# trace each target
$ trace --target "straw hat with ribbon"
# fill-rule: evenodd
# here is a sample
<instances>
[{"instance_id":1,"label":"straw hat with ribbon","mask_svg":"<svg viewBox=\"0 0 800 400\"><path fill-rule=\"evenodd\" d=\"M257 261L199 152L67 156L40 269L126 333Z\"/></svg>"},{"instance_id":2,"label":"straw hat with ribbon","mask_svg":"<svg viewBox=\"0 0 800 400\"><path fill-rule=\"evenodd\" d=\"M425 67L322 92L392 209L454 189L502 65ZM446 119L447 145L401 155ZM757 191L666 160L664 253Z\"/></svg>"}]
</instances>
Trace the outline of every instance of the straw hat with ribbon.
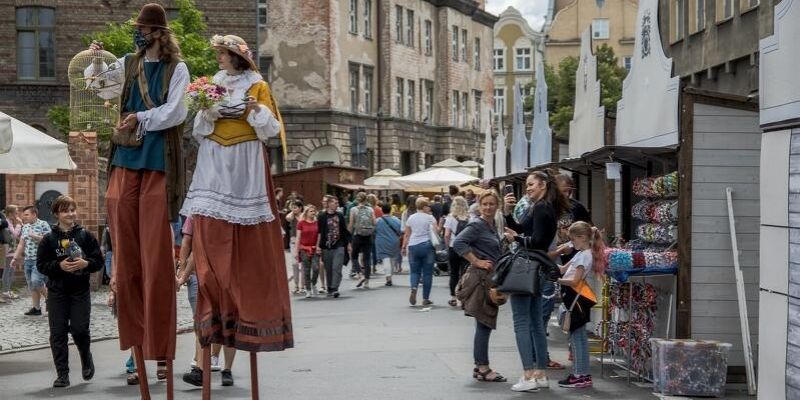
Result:
<instances>
[{"instance_id":1,"label":"straw hat with ribbon","mask_svg":"<svg viewBox=\"0 0 800 400\"><path fill-rule=\"evenodd\" d=\"M227 50L240 56L249 63L250 68L254 71L258 72L258 68L253 58L253 53L249 48L246 42L241 37L233 35L227 35L223 36L219 35L214 35L211 40L211 46L215 48L222 48Z\"/></svg>"}]
</instances>

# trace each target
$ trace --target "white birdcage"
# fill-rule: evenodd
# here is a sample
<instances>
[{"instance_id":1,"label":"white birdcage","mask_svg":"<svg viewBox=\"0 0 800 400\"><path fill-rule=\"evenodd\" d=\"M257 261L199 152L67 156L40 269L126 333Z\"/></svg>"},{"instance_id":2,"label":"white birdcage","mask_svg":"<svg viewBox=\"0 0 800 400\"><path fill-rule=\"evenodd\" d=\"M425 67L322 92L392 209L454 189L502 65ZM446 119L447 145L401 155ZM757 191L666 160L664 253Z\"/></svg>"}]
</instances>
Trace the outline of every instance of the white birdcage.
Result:
<instances>
[{"instance_id":1,"label":"white birdcage","mask_svg":"<svg viewBox=\"0 0 800 400\"><path fill-rule=\"evenodd\" d=\"M68 68L68 77L70 84L70 130L81 132L89 131L96 132L99 137L109 138L120 117L120 101L121 89L124 82L124 75L122 70L115 67L117 59L113 54L103 50L86 50L77 54L70 62Z\"/></svg>"}]
</instances>

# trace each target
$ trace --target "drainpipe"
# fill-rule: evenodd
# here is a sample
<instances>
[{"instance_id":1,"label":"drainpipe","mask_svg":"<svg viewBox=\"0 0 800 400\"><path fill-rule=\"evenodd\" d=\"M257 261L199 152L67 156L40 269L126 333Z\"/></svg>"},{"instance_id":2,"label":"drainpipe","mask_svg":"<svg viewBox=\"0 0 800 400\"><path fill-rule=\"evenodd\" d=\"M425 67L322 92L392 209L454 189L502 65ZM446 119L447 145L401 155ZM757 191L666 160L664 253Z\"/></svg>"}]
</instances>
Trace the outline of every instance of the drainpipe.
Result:
<instances>
[{"instance_id":1,"label":"drainpipe","mask_svg":"<svg viewBox=\"0 0 800 400\"><path fill-rule=\"evenodd\" d=\"M377 122L376 126L377 132L377 158L376 162L378 171L382 170L381 166L382 154L382 129L383 107L382 101L383 97L383 88L382 84L383 80L383 64L382 43L383 21L382 14L384 1L380 0L377 0L377 33L376 37L377 51L377 61L376 70L377 84L375 85L377 88Z\"/></svg>"}]
</instances>

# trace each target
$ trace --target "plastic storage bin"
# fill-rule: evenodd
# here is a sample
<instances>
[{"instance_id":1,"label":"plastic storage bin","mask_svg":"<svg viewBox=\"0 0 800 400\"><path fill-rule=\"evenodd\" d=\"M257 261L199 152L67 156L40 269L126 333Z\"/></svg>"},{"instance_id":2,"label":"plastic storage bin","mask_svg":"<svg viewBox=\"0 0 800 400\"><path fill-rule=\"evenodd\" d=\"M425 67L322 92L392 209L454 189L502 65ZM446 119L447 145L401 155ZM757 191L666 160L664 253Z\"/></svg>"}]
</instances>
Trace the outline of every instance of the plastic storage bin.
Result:
<instances>
[{"instance_id":1,"label":"plastic storage bin","mask_svg":"<svg viewBox=\"0 0 800 400\"><path fill-rule=\"evenodd\" d=\"M732 344L713 341L689 340L668 340L655 338L650 340L652 352L653 380L655 391L668 395L697 396L709 396L720 397L724 395L726 382L728 354Z\"/></svg>"}]
</instances>

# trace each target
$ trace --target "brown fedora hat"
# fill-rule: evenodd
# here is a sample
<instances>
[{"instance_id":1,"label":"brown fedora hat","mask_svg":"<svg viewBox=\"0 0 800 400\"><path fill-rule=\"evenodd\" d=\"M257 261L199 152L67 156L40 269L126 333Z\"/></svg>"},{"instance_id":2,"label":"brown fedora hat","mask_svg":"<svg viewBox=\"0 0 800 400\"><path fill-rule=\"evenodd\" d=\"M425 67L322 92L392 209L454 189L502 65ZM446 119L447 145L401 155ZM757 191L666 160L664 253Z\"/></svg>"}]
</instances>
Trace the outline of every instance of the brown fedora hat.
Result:
<instances>
[{"instance_id":1,"label":"brown fedora hat","mask_svg":"<svg viewBox=\"0 0 800 400\"><path fill-rule=\"evenodd\" d=\"M168 29L166 10L161 5L154 3L150 3L143 6L134 24L136 26L141 26L164 29Z\"/></svg>"}]
</instances>

